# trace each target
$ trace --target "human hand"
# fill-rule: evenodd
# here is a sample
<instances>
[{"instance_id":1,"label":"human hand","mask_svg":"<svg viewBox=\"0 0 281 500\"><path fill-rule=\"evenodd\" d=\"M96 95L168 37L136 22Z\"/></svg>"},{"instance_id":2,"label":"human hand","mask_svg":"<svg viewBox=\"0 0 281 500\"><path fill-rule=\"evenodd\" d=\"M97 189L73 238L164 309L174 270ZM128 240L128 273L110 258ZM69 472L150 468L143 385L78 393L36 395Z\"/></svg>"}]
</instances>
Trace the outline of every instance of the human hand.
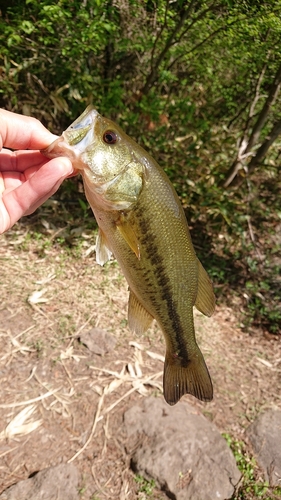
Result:
<instances>
[{"instance_id":1,"label":"human hand","mask_svg":"<svg viewBox=\"0 0 281 500\"><path fill-rule=\"evenodd\" d=\"M0 109L0 235L12 227L22 216L31 214L52 195L56 192L63 180L73 172L73 168L69 159L61 157L50 160L43 156L39 150L46 147L57 138L52 134L35 118L17 114ZM18 151L11 151L5 147Z\"/></svg>"}]
</instances>

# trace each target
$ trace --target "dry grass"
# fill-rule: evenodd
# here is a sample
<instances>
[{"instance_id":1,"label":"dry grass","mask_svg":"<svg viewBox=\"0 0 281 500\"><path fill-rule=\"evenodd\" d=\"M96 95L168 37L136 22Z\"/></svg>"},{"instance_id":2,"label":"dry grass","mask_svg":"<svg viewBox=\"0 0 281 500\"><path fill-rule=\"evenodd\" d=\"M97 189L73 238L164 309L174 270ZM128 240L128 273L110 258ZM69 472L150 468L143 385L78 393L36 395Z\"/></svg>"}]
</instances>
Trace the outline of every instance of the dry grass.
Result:
<instances>
[{"instance_id":1,"label":"dry grass","mask_svg":"<svg viewBox=\"0 0 281 500\"><path fill-rule=\"evenodd\" d=\"M0 491L37 470L62 462L73 461L81 471L81 498L87 500L97 493L99 499L113 498L120 499L135 498L135 487L126 452L126 438L122 430L122 416L126 408L152 392L161 398L164 340L156 325L140 338L135 338L127 329L126 312L128 296L127 285L116 263L112 262L102 268L95 264L93 237L83 230L85 238L79 237L77 246L70 251L67 247L56 243L59 229L44 223L47 233L37 242L30 235L28 226L19 226L0 239L1 277L0 336L1 343L0 366L1 379L0 430ZM203 351L213 379L215 391L214 401L208 404L201 403L186 395L186 398L214 422L222 432L229 432L238 439L243 437L245 429L261 409L273 405L281 407L280 385L281 365L280 342L266 339L259 333L251 337L241 332L237 326L235 317L230 309L220 307L211 319L195 314L197 337ZM91 353L79 340L80 332L98 326L114 336L118 340L115 350L101 357Z\"/></svg>"}]
</instances>

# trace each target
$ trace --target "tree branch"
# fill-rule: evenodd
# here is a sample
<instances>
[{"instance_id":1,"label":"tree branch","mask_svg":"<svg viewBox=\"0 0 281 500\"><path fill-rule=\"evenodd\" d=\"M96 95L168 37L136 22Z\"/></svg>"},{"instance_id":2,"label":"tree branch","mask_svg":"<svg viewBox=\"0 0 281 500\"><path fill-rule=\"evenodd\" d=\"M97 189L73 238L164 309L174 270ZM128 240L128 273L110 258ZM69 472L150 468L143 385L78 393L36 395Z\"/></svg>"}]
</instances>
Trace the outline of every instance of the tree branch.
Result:
<instances>
[{"instance_id":1,"label":"tree branch","mask_svg":"<svg viewBox=\"0 0 281 500\"><path fill-rule=\"evenodd\" d=\"M175 58L169 66L168 69L169 71L177 61L183 57L195 51L207 42L213 38L220 32L225 30L226 26L224 25L223 25L209 35L203 40L189 50ZM243 19L239 18L230 23L227 25L227 28L233 25L242 20Z\"/></svg>"},{"instance_id":2,"label":"tree branch","mask_svg":"<svg viewBox=\"0 0 281 500\"><path fill-rule=\"evenodd\" d=\"M228 186L235 187L240 186L246 178L245 175L236 175L240 172L246 171L247 175L251 174L255 170L257 166L261 165L262 160L264 159L269 149L273 143L281 133L281 119L274 124L269 134L266 139L261 145L258 149L256 153L252 158L248 166L245 167L241 161L237 162L237 166L239 164L240 167L236 173L231 176L229 176L230 180Z\"/></svg>"},{"instance_id":3,"label":"tree branch","mask_svg":"<svg viewBox=\"0 0 281 500\"><path fill-rule=\"evenodd\" d=\"M157 44L159 39L161 38L162 34L167 26L167 14L169 6L169 0L166 0L166 3L164 17L164 22L162 27L161 28L161 29L157 35L155 40L153 46L151 54L151 72L153 68L153 66L154 56Z\"/></svg>"},{"instance_id":4,"label":"tree branch","mask_svg":"<svg viewBox=\"0 0 281 500\"><path fill-rule=\"evenodd\" d=\"M160 34L155 41L151 61L151 70L141 91L142 95L146 95L155 81L157 77L158 69L169 50L174 44L179 42L183 35L197 22L208 12L213 10L214 6L218 6L217 1L218 0L214 0L209 7L205 9L196 16L180 36L175 40L176 35L180 32L185 22L196 4L196 0L192 0L188 6L186 10L184 7L181 10L180 17L176 25L171 33L167 39L165 45L161 51L156 59L154 61L154 55L156 47L156 42L158 41L164 30L164 28L162 29Z\"/></svg>"},{"instance_id":5,"label":"tree branch","mask_svg":"<svg viewBox=\"0 0 281 500\"><path fill-rule=\"evenodd\" d=\"M182 12L177 24L176 25L166 41L164 48L162 50L154 62L152 57L151 62L151 70L141 91L142 94L145 95L148 93L155 80L157 76L158 68L172 44L174 38L176 34L182 27L192 7L196 0L192 0L187 10L182 9ZM153 52L153 58L156 46L154 43ZM161 31L161 35L164 31L164 27ZM158 41L160 37L159 35Z\"/></svg>"},{"instance_id":6,"label":"tree branch","mask_svg":"<svg viewBox=\"0 0 281 500\"><path fill-rule=\"evenodd\" d=\"M258 141L261 131L267 120L269 112L271 107L274 103L280 89L281 79L281 63L278 68L273 82L271 86L269 91L268 96L262 109L254 126L247 145L245 152L246 153L250 152L252 148Z\"/></svg>"},{"instance_id":7,"label":"tree branch","mask_svg":"<svg viewBox=\"0 0 281 500\"><path fill-rule=\"evenodd\" d=\"M252 173L255 168L259 165L266 155L269 149L273 143L281 133L281 118L279 121L275 122L267 138L263 143L258 149L255 155L251 160L248 166L248 174Z\"/></svg>"},{"instance_id":8,"label":"tree branch","mask_svg":"<svg viewBox=\"0 0 281 500\"><path fill-rule=\"evenodd\" d=\"M235 160L232 164L226 175L226 179L223 184L225 188L236 184L235 179L239 171L242 171L244 166L244 160L253 154L252 150L258 141L262 129L267 120L270 109L274 102L279 92L281 81L281 63L277 70L266 100L262 109L253 128L249 139L247 139L247 134L250 122L253 116L256 105L260 96L259 94L262 80L265 72L267 63L265 63L260 74L256 85L255 96L250 107L249 112L248 119L245 126L244 131L239 144L239 151ZM256 156L256 154L252 159L248 167L248 168ZM267 147L269 148L271 144Z\"/></svg>"}]
</instances>

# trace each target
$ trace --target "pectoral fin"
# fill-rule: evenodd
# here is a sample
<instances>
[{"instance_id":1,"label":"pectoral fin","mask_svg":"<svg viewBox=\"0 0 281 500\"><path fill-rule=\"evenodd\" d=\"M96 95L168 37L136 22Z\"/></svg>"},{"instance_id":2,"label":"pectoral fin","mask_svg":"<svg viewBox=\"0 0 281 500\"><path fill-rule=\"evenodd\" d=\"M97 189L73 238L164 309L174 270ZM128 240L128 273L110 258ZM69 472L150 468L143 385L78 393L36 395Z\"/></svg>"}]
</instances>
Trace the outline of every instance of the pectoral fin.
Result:
<instances>
[{"instance_id":1,"label":"pectoral fin","mask_svg":"<svg viewBox=\"0 0 281 500\"><path fill-rule=\"evenodd\" d=\"M102 266L111 258L112 254L111 250L108 247L105 236L101 229L99 229L99 230L96 242L96 260L98 264Z\"/></svg>"},{"instance_id":2,"label":"pectoral fin","mask_svg":"<svg viewBox=\"0 0 281 500\"><path fill-rule=\"evenodd\" d=\"M215 309L215 295L214 295L212 283L207 273L203 267L200 261L198 259L198 288L197 295L195 303L196 308L206 316L211 316Z\"/></svg>"},{"instance_id":3,"label":"pectoral fin","mask_svg":"<svg viewBox=\"0 0 281 500\"><path fill-rule=\"evenodd\" d=\"M138 259L140 260L140 252L139 243L136 235L130 223L124 214L122 214L116 224L118 230Z\"/></svg>"},{"instance_id":4,"label":"pectoral fin","mask_svg":"<svg viewBox=\"0 0 281 500\"><path fill-rule=\"evenodd\" d=\"M130 291L129 301L128 308L128 320L129 328L134 332L138 334L143 334L150 326L154 318L140 303L134 293Z\"/></svg>"}]
</instances>

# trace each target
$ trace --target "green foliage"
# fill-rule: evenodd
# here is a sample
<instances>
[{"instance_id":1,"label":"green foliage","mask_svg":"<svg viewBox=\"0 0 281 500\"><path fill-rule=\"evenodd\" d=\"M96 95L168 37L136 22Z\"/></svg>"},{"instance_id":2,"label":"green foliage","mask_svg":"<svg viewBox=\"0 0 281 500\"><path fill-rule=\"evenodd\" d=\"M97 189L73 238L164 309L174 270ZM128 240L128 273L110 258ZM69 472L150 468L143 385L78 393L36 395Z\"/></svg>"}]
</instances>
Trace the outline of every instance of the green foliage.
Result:
<instances>
[{"instance_id":1,"label":"green foliage","mask_svg":"<svg viewBox=\"0 0 281 500\"><path fill-rule=\"evenodd\" d=\"M233 439L229 434L224 434L223 436L226 440L234 455L238 467L242 475L242 479L239 484L237 491L233 494L232 500L250 500L258 498L266 500L273 500L280 498L281 488L277 487L273 488L269 486L268 482L262 479L255 459L251 457L244 442Z\"/></svg>"},{"instance_id":2,"label":"green foliage","mask_svg":"<svg viewBox=\"0 0 281 500\"><path fill-rule=\"evenodd\" d=\"M91 102L102 113L118 121L128 133L149 150L164 168L175 186L185 206L199 254L214 280L219 295L228 295L231 302L233 292L241 298L245 312L244 326L257 325L274 333L280 333L280 314L278 310L280 299L280 244L275 236L280 229L280 158L277 144L272 146L262 166L238 189L222 188L223 180L236 157L241 138L249 135L265 103L281 63L279 46L281 29L281 1L257 2L230 0L179 1L89 0L83 2L76 0L18 0L3 3L0 25L0 106L14 111L35 116L54 132L61 133ZM60 192L60 198L72 214L75 198L75 211L80 209L83 219L92 219L80 191L77 197L77 181L69 180ZM281 118L281 102L278 94L269 109L258 142L245 163L245 168L259 145L269 134L273 124Z\"/></svg>"},{"instance_id":3,"label":"green foliage","mask_svg":"<svg viewBox=\"0 0 281 500\"><path fill-rule=\"evenodd\" d=\"M138 493L141 494L140 498L145 499L151 497L152 497L154 490L155 486L155 482L153 479L149 480L145 479L144 477L140 475L136 475L134 478L138 488Z\"/></svg>"}]
</instances>

